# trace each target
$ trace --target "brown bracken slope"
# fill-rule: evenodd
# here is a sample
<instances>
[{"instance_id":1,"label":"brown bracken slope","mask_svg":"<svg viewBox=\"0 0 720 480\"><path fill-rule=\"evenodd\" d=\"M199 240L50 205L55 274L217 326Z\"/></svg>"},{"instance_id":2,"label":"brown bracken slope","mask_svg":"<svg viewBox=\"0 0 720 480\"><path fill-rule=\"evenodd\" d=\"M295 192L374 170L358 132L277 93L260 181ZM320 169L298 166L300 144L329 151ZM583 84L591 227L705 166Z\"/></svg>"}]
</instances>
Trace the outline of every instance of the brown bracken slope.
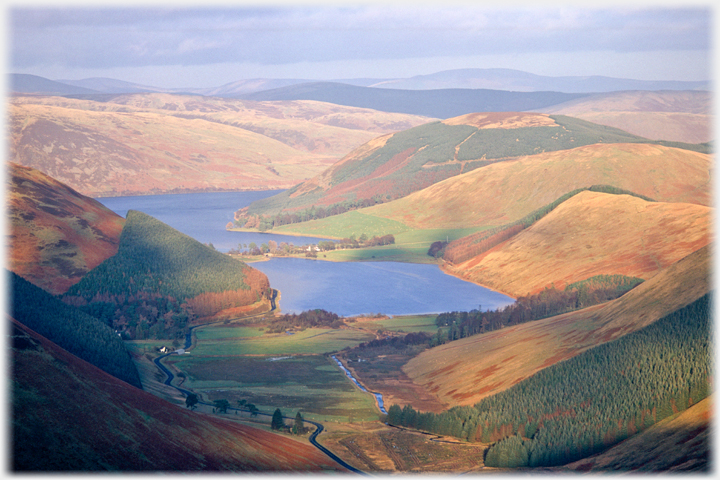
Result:
<instances>
[{"instance_id":1,"label":"brown bracken slope","mask_svg":"<svg viewBox=\"0 0 720 480\"><path fill-rule=\"evenodd\" d=\"M712 212L710 207L687 203L649 202L630 195L616 195L586 191L573 196L536 223L503 243L482 254L456 265L445 263L444 270L466 280L481 284L515 297L536 293L553 284L560 289L571 283L602 274L611 275L618 274L646 279L696 250L710 244Z\"/></svg>"},{"instance_id":2,"label":"brown bracken slope","mask_svg":"<svg viewBox=\"0 0 720 480\"><path fill-rule=\"evenodd\" d=\"M36 170L10 163L7 170L8 185L6 198L9 234L6 238L8 253L8 268L32 283L54 294L64 293L72 285L78 282L83 275L117 252L120 234L125 220L94 200L79 193Z\"/></svg>"},{"instance_id":3,"label":"brown bracken slope","mask_svg":"<svg viewBox=\"0 0 720 480\"><path fill-rule=\"evenodd\" d=\"M153 93L104 97L98 100L35 96L14 96L9 103L9 153L12 161L38 169L86 195L96 197L101 196L200 191L277 189L290 187L322 171L347 152L381 134L407 129L433 120L413 115L396 114L308 101L286 102L257 102L196 96Z\"/></svg>"},{"instance_id":4,"label":"brown bracken slope","mask_svg":"<svg viewBox=\"0 0 720 480\"><path fill-rule=\"evenodd\" d=\"M37 472L88 472L111 471L138 472L162 471L171 472L317 472L323 470L346 471L314 447L283 436L229 421L213 415L197 413L170 403L129 385L68 353L14 320L11 327L12 347L12 421L9 466L12 471Z\"/></svg>"},{"instance_id":5,"label":"brown bracken slope","mask_svg":"<svg viewBox=\"0 0 720 480\"><path fill-rule=\"evenodd\" d=\"M646 326L705 295L711 288L710 277L712 263L709 245L690 254L676 263L660 271L646 281L616 300L582 310L506 328L448 343L426 351L409 361L402 369L410 378L450 405L473 405L483 398L504 390L544 368L574 356L585 350L628 334Z\"/></svg>"}]
</instances>

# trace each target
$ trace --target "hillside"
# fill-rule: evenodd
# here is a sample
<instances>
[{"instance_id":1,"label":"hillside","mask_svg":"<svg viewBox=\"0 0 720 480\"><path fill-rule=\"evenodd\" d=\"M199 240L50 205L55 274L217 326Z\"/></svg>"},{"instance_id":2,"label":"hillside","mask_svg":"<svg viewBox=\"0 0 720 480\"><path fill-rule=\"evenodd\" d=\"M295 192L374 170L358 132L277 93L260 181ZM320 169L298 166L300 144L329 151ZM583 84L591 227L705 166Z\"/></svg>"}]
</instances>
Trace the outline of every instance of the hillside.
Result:
<instances>
[{"instance_id":1,"label":"hillside","mask_svg":"<svg viewBox=\"0 0 720 480\"><path fill-rule=\"evenodd\" d=\"M714 408L712 397L708 397L684 411L662 421L602 453L567 465L563 468L579 472L608 473L613 472L654 473L658 472L687 473L709 472L712 464L713 447L712 422Z\"/></svg>"},{"instance_id":2,"label":"hillside","mask_svg":"<svg viewBox=\"0 0 720 480\"><path fill-rule=\"evenodd\" d=\"M42 335L62 348L114 376L141 389L141 381L137 370L123 342L112 329L95 318L63 303L55 297L10 271L6 278L9 288L8 293L12 301L8 313L10 317Z\"/></svg>"},{"instance_id":3,"label":"hillside","mask_svg":"<svg viewBox=\"0 0 720 480\"><path fill-rule=\"evenodd\" d=\"M64 293L72 285L78 282L83 275L117 252L120 234L125 220L94 200L83 195L38 171L9 162L6 176L8 184L6 200L9 232L6 238L8 255L8 268L34 284L54 294Z\"/></svg>"},{"instance_id":4,"label":"hillside","mask_svg":"<svg viewBox=\"0 0 720 480\"><path fill-rule=\"evenodd\" d=\"M118 380L61 349L51 342L14 321L8 331L12 338L11 399L12 422L8 447L9 470L16 472L96 472L111 471L134 472L229 472L294 472L345 471L314 447L285 437L209 415L194 412L167 402Z\"/></svg>"},{"instance_id":5,"label":"hillside","mask_svg":"<svg viewBox=\"0 0 720 480\"><path fill-rule=\"evenodd\" d=\"M433 119L311 102L255 102L199 96L147 93L128 95L105 95L83 98L16 96L9 103L9 158L15 162L38 169L84 194L95 197L101 196L200 191L277 189L290 187L326 169L349 151L381 134L408 129Z\"/></svg>"},{"instance_id":6,"label":"hillside","mask_svg":"<svg viewBox=\"0 0 720 480\"><path fill-rule=\"evenodd\" d=\"M397 221L414 228L456 228L460 226L489 227L503 225L519 219L575 189L595 185L609 185L664 202L681 202L710 205L712 197L710 176L711 158L708 154L657 145L624 143L611 145L605 144L589 145L572 149L529 155L507 161L495 163L449 179L393 202L368 208L363 213L376 217Z\"/></svg>"},{"instance_id":7,"label":"hillside","mask_svg":"<svg viewBox=\"0 0 720 480\"><path fill-rule=\"evenodd\" d=\"M458 340L428 350L410 360L402 369L415 382L449 405L472 405L484 398L503 391L547 367L573 357L586 350L640 329L702 297L711 290L710 278L712 265L711 250L707 245L659 272L621 297L608 303L569 313Z\"/></svg>"},{"instance_id":8,"label":"hillside","mask_svg":"<svg viewBox=\"0 0 720 480\"><path fill-rule=\"evenodd\" d=\"M536 293L553 284L561 290L568 284L601 274L610 275L618 274L646 279L675 262L710 243L713 212L710 207L685 203L650 202L627 195L614 195L587 191L580 193L565 201L538 222L488 251L456 265L445 263L442 268L449 273L515 297Z\"/></svg>"},{"instance_id":9,"label":"hillside","mask_svg":"<svg viewBox=\"0 0 720 480\"><path fill-rule=\"evenodd\" d=\"M262 101L313 100L348 106L445 119L474 112L532 111L584 96L584 94L576 94L556 92L515 92L500 90L478 89L461 89L405 90L389 88L377 88L358 86L332 82L312 82L236 96L241 99Z\"/></svg>"},{"instance_id":10,"label":"hillside","mask_svg":"<svg viewBox=\"0 0 720 480\"><path fill-rule=\"evenodd\" d=\"M244 311L269 309L270 284L264 274L240 261L230 257L196 241L146 214L130 210L120 237L119 252L88 273L62 297L65 302L78 306L117 329L131 339L158 338L184 338L186 326L195 319L210 316L226 309L242 307Z\"/></svg>"},{"instance_id":11,"label":"hillside","mask_svg":"<svg viewBox=\"0 0 720 480\"><path fill-rule=\"evenodd\" d=\"M474 170L481 171L490 166L520 157L552 152L564 152L584 145L601 144L644 143L648 140L618 130L567 117L515 112L471 113L441 122L430 123L401 132L376 138L355 150L321 174L285 192L252 204L236 216L275 215L281 212L319 215L315 212L302 212L313 207L336 207L344 202L364 202L363 206L400 198L454 176ZM283 224L281 219L273 219L275 226ZM691 149L705 149L705 146L686 146Z\"/></svg>"},{"instance_id":12,"label":"hillside","mask_svg":"<svg viewBox=\"0 0 720 480\"><path fill-rule=\"evenodd\" d=\"M542 113L567 115L599 124L618 128L649 139L675 141L693 143L701 143L713 140L712 121L712 94L708 91L626 91L604 94L597 94L541 109Z\"/></svg>"}]
</instances>

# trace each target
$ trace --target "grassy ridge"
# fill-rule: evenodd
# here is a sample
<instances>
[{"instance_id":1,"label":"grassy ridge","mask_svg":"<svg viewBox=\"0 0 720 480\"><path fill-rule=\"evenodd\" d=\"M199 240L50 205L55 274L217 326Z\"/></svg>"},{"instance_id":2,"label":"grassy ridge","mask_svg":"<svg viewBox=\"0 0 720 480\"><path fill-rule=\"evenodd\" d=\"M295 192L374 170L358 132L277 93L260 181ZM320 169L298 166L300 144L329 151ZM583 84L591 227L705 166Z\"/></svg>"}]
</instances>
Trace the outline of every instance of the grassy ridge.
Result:
<instances>
[{"instance_id":1,"label":"grassy ridge","mask_svg":"<svg viewBox=\"0 0 720 480\"><path fill-rule=\"evenodd\" d=\"M586 191L598 192L619 195L631 195L653 203L654 200L642 195L608 185L594 185L589 187L576 189L563 195L553 202L534 211L517 221L498 227L476 233L450 242L444 249L442 255L445 260L454 263L460 263L480 254L507 240L521 231L531 226L552 211L561 204L579 193Z\"/></svg>"}]
</instances>

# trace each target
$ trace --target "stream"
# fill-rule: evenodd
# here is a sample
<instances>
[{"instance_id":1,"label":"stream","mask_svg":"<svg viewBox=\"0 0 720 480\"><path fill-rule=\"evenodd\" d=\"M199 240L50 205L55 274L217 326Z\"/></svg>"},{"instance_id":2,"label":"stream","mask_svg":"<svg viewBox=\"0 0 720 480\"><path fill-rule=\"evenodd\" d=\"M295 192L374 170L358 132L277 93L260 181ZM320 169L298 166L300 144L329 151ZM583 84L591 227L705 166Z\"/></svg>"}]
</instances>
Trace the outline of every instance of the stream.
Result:
<instances>
[{"instance_id":1,"label":"stream","mask_svg":"<svg viewBox=\"0 0 720 480\"><path fill-rule=\"evenodd\" d=\"M374 392L370 392L357 381L346 367L342 363L342 362L333 355L330 357L335 360L338 365L353 382L364 392L370 393L375 396L379 408L382 413L387 414L387 412L384 407L384 404L382 394Z\"/></svg>"}]
</instances>

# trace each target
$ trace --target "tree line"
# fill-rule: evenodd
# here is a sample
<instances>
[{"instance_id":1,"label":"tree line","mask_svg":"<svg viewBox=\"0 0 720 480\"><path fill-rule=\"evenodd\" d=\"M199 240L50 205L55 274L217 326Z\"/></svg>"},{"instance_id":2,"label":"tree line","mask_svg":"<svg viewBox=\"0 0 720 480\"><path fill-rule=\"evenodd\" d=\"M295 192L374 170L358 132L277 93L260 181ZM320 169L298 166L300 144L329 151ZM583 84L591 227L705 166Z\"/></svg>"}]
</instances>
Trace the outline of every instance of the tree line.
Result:
<instances>
[{"instance_id":1,"label":"tree line","mask_svg":"<svg viewBox=\"0 0 720 480\"><path fill-rule=\"evenodd\" d=\"M142 388L140 377L128 351L119 336L109 327L97 319L67 304L12 272L8 272L11 303L10 316L74 355L92 364L110 374L138 388Z\"/></svg>"},{"instance_id":2,"label":"tree line","mask_svg":"<svg viewBox=\"0 0 720 480\"><path fill-rule=\"evenodd\" d=\"M387 421L392 424L473 441L492 442L485 459L485 465L499 467L534 467L563 465L599 452L675 413L684 410L710 395L712 373L710 343L712 301L709 294L642 329L586 351L574 357L546 368L505 391L484 399L473 406L456 407L438 414L416 411L409 406L401 408L395 404L388 409Z\"/></svg>"},{"instance_id":3,"label":"tree line","mask_svg":"<svg viewBox=\"0 0 720 480\"><path fill-rule=\"evenodd\" d=\"M296 328L304 329L309 328L339 328L345 325L343 318L336 314L322 309L315 309L304 311L299 314L286 314L275 317L271 317L267 322L265 329L265 333L279 333Z\"/></svg>"}]
</instances>

